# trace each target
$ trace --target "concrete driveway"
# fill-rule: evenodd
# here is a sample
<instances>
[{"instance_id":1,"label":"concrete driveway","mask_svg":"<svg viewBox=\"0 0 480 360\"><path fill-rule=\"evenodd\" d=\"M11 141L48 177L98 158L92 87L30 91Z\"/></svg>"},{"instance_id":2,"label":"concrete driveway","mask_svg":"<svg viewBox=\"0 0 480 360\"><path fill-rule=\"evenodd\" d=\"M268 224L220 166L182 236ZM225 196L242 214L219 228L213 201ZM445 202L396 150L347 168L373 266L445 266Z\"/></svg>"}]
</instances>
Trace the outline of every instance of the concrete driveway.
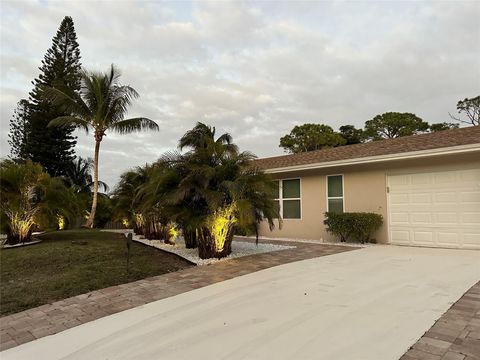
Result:
<instances>
[{"instance_id":1,"label":"concrete driveway","mask_svg":"<svg viewBox=\"0 0 480 360\"><path fill-rule=\"evenodd\" d=\"M374 246L368 248L279 266L202 288L103 318L2 352L0 356L3 360L19 359L262 359L397 360L464 292L480 279L480 251L470 251L384 246Z\"/></svg>"}]
</instances>

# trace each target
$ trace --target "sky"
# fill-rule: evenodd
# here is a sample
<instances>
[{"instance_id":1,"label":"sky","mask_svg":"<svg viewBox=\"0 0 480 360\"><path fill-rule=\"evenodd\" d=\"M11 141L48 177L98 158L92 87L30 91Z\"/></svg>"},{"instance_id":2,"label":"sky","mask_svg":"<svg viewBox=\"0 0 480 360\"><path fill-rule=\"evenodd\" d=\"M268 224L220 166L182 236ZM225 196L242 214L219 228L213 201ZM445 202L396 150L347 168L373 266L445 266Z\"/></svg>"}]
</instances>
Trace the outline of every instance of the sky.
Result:
<instances>
[{"instance_id":1,"label":"sky","mask_svg":"<svg viewBox=\"0 0 480 360\"><path fill-rule=\"evenodd\" d=\"M122 83L133 87L141 94L127 116L144 116L156 121L161 131L121 135L109 133L101 145L100 178L112 187L124 170L156 160L164 152L176 148L179 137L199 121L216 127L217 133L229 132L242 150L249 150L261 157L284 154L278 140L296 125L307 123L324 123L336 129L347 124L363 127L364 122L386 111L412 112L429 122L451 121L449 113L456 114L456 101L480 94L480 1L433 2L395 1L310 2L294 1L221 2L115 1L4 1L0 2L1 21L0 158L8 155L8 126L17 102L27 96L32 87L31 82L39 73L38 68L64 16L71 16L74 21L84 69L106 71L113 62L122 72ZM94 137L78 132L77 155L93 157Z\"/></svg>"}]
</instances>

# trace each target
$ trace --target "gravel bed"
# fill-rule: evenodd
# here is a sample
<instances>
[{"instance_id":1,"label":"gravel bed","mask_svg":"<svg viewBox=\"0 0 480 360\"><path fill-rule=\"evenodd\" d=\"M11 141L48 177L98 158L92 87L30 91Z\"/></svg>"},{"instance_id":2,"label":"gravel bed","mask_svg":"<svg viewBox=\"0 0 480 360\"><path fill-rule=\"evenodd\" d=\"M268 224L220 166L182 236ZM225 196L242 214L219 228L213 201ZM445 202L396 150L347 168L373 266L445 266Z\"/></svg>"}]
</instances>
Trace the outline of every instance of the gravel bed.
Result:
<instances>
[{"instance_id":1,"label":"gravel bed","mask_svg":"<svg viewBox=\"0 0 480 360\"><path fill-rule=\"evenodd\" d=\"M198 249L186 249L182 238L177 238L175 245L166 244L162 241L158 240L147 240L140 236L134 235L133 240L168 252L176 254L197 265L206 265L229 259L241 257L250 255L263 253L283 250L295 248L295 246L291 246L270 244L260 244L256 245L255 243L239 241L233 241L232 246L232 253L227 257L220 259L201 259L198 255Z\"/></svg>"}]
</instances>

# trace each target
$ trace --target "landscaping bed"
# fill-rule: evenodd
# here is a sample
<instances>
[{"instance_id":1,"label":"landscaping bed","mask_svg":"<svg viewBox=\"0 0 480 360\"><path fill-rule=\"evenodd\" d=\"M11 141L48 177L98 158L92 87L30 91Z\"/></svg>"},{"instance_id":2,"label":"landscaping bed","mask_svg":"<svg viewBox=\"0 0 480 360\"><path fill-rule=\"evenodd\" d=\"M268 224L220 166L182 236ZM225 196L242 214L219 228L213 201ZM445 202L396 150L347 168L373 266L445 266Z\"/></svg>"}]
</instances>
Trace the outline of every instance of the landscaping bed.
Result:
<instances>
[{"instance_id":1,"label":"landscaping bed","mask_svg":"<svg viewBox=\"0 0 480 360\"><path fill-rule=\"evenodd\" d=\"M162 241L158 240L149 240L137 235L134 235L133 240L137 242L175 254L197 265L206 265L225 260L235 258L251 255L275 251L285 250L295 248L295 246L280 245L264 243L260 243L257 245L252 242L236 241L234 240L232 244L232 253L226 257L219 259L213 258L205 259L201 259L198 254L198 249L187 249L182 238L178 238L175 245L166 244Z\"/></svg>"},{"instance_id":2,"label":"landscaping bed","mask_svg":"<svg viewBox=\"0 0 480 360\"><path fill-rule=\"evenodd\" d=\"M0 291L1 301L0 314L5 315L21 311L65 298L85 293L90 291L179 270L193 265L180 257L147 247L137 243L132 243L130 255L130 268L128 274L126 266L126 248L124 235L110 232L103 232L96 230L81 230L77 231L61 231L45 233L37 237L43 241L30 246L0 250Z\"/></svg>"}]
</instances>

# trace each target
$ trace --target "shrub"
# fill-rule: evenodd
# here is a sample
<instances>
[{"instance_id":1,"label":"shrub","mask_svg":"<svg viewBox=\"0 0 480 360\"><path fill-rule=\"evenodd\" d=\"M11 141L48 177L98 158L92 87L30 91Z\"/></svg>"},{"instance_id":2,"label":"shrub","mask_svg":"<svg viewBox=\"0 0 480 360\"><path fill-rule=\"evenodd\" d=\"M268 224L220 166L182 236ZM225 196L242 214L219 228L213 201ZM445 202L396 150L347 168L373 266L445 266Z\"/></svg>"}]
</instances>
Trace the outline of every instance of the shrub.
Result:
<instances>
[{"instance_id":1,"label":"shrub","mask_svg":"<svg viewBox=\"0 0 480 360\"><path fill-rule=\"evenodd\" d=\"M374 213L361 212L341 213L326 212L324 223L327 227L326 230L336 236L339 237L341 242L354 241L364 243L370 241L370 237L373 232L379 229L383 222L383 219L381 215Z\"/></svg>"}]
</instances>

